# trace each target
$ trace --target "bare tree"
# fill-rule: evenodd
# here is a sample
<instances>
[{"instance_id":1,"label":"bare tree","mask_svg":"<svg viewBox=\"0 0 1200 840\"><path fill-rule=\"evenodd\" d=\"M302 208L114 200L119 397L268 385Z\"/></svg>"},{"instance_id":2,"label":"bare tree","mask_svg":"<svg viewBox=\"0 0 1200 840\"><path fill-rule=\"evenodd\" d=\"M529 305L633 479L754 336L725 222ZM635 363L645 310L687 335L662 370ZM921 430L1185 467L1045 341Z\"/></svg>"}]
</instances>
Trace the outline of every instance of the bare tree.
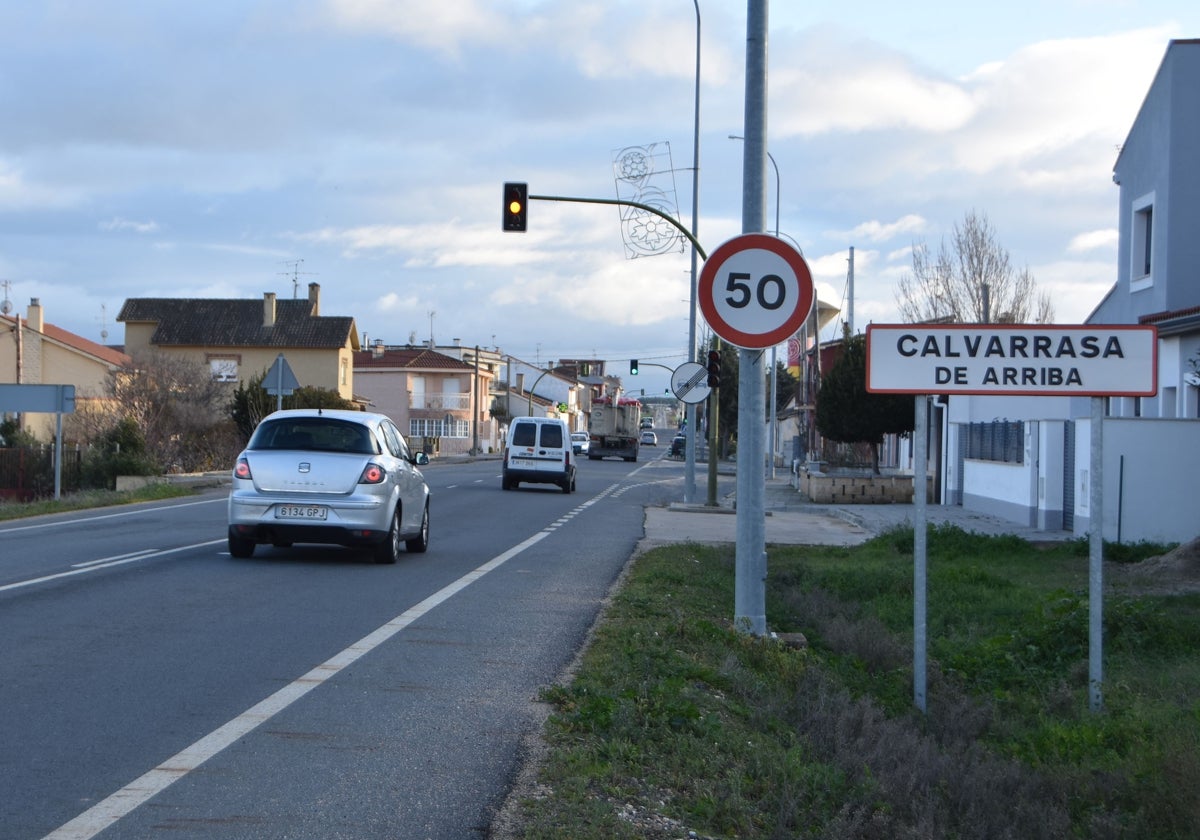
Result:
<instances>
[{"instance_id":1,"label":"bare tree","mask_svg":"<svg viewBox=\"0 0 1200 840\"><path fill-rule=\"evenodd\" d=\"M1017 270L1011 265L1008 252L999 243L986 215L967 212L961 224L955 224L949 245L944 238L934 259L923 241L914 243L912 258L913 272L901 277L895 296L903 319L908 322L947 321L970 323L1050 323L1055 316L1048 292L1037 292L1035 280L1027 268Z\"/></svg>"},{"instance_id":2,"label":"bare tree","mask_svg":"<svg viewBox=\"0 0 1200 840\"><path fill-rule=\"evenodd\" d=\"M214 379L204 363L157 351L135 356L132 367L110 374L109 393L119 407L119 415L132 420L145 436L147 451L169 471L189 471L212 468L213 463L223 466L236 452L236 434L227 408L232 392L231 387Z\"/></svg>"}]
</instances>

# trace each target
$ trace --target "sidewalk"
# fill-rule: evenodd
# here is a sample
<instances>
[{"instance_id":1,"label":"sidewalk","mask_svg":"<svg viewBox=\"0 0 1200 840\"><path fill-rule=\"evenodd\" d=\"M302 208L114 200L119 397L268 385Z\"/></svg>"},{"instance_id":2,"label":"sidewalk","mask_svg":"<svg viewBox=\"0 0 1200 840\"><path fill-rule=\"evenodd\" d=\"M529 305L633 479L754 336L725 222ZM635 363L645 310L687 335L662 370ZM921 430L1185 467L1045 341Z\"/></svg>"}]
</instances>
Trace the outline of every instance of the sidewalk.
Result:
<instances>
[{"instance_id":1,"label":"sidewalk","mask_svg":"<svg viewBox=\"0 0 1200 840\"><path fill-rule=\"evenodd\" d=\"M855 545L889 529L913 523L915 516L913 504L865 505L821 505L810 503L784 478L766 479L764 502L766 544ZM732 496L720 500L717 508L699 504L673 503L667 508L653 507L646 509L645 532L639 551L659 545L686 542L715 543L736 541L736 514ZM960 506L931 505L927 505L926 522L932 524L952 524L966 531L992 535L1015 535L1031 541L1066 540L1074 537L1067 531L1043 531L1006 520L965 510Z\"/></svg>"}]
</instances>

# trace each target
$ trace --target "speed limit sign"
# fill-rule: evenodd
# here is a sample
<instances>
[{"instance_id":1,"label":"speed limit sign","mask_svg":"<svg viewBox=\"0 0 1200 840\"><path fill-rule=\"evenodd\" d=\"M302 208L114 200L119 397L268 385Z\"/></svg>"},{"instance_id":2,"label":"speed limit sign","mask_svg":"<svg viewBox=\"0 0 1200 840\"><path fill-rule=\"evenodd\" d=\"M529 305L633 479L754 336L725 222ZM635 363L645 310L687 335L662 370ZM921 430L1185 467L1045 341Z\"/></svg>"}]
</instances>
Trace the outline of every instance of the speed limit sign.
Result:
<instances>
[{"instance_id":1,"label":"speed limit sign","mask_svg":"<svg viewBox=\"0 0 1200 840\"><path fill-rule=\"evenodd\" d=\"M706 260L698 281L699 306L705 319L715 334L732 345L747 349L763 349L784 342L798 331L809 315L815 300L815 291L811 273L802 255L786 241L766 234L752 233L738 236L723 243Z\"/></svg>"}]
</instances>

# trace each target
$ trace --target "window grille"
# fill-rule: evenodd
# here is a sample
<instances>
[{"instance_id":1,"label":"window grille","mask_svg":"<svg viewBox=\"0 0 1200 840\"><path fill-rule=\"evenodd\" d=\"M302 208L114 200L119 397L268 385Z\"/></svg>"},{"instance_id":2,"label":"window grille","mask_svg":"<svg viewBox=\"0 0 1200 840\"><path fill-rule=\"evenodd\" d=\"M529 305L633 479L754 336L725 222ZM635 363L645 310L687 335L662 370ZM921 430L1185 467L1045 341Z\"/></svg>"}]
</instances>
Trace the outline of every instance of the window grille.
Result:
<instances>
[{"instance_id":1,"label":"window grille","mask_svg":"<svg viewBox=\"0 0 1200 840\"><path fill-rule=\"evenodd\" d=\"M1019 464L1023 463L1024 449L1024 421L994 421L983 423L972 423L967 425L967 447L966 458L970 459Z\"/></svg>"}]
</instances>

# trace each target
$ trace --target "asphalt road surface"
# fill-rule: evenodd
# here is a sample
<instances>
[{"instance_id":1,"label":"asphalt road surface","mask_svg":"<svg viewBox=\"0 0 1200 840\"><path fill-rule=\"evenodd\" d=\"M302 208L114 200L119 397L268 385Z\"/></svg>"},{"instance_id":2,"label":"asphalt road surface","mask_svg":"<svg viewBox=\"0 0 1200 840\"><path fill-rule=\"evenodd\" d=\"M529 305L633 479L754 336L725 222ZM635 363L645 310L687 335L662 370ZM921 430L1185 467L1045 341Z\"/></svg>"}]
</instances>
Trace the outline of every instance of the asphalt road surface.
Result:
<instances>
[{"instance_id":1,"label":"asphalt road surface","mask_svg":"<svg viewBox=\"0 0 1200 840\"><path fill-rule=\"evenodd\" d=\"M325 546L260 547L251 560L235 560L225 551L225 491L186 499L0 524L0 838L407 838L482 838L518 767L521 737L539 726L535 698L569 664L642 532L644 506L682 498L682 463L661 459L666 447L643 449L640 463L581 461L575 495L545 484L501 492L498 460L425 468L432 491L431 549L390 566L375 565L365 553Z\"/></svg>"}]
</instances>

